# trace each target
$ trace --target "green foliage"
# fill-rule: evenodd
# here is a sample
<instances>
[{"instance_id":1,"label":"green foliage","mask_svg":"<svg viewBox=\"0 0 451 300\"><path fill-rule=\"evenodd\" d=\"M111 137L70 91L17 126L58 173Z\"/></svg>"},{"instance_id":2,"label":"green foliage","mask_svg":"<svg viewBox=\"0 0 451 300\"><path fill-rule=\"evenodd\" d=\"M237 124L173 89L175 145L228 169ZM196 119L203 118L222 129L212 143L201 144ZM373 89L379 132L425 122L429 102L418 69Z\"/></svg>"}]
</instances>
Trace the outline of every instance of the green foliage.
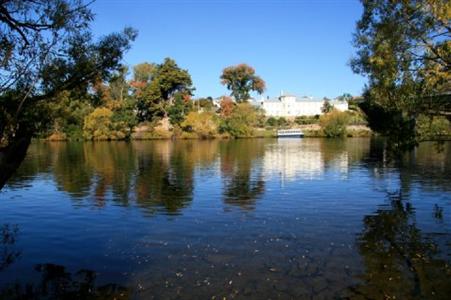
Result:
<instances>
[{"instance_id":1,"label":"green foliage","mask_svg":"<svg viewBox=\"0 0 451 300\"><path fill-rule=\"evenodd\" d=\"M417 134L415 121L418 116L425 113L429 115L442 115L451 111L451 102L449 101L450 83L451 48L449 19L451 8L449 1L397 1L376 0L372 1L362 1L364 10L361 18L357 24L357 28L354 38L354 44L357 49L357 54L351 63L353 71L369 78L365 95L364 111L369 114L368 119L371 128L376 131L388 136L390 146L397 152L413 149L421 138Z\"/></svg>"},{"instance_id":2,"label":"green foliage","mask_svg":"<svg viewBox=\"0 0 451 300\"><path fill-rule=\"evenodd\" d=\"M278 123L276 118L274 117L269 117L266 121L266 125L272 127L278 126L277 125Z\"/></svg>"},{"instance_id":3,"label":"green foliage","mask_svg":"<svg viewBox=\"0 0 451 300\"><path fill-rule=\"evenodd\" d=\"M49 116L53 121L53 124L49 125L48 129L41 132L42 136L45 137L54 133L63 133L68 139L78 139L82 138L82 130L84 118L93 111L91 107L89 97L82 98L77 95L73 95L67 91L62 91L58 97L58 101L50 102L47 105L47 109Z\"/></svg>"},{"instance_id":4,"label":"green foliage","mask_svg":"<svg viewBox=\"0 0 451 300\"><path fill-rule=\"evenodd\" d=\"M187 97L191 96L193 89L191 77L188 71L180 68L173 59L166 58L162 64L155 65L145 64L141 64L138 69L135 69L134 81L130 84L134 87L134 95L137 101L137 114L140 122L153 120L164 116L168 116L170 107L174 104L175 96L182 95Z\"/></svg>"},{"instance_id":5,"label":"green foliage","mask_svg":"<svg viewBox=\"0 0 451 300\"><path fill-rule=\"evenodd\" d=\"M230 116L224 120L221 129L227 132L234 137L250 137L254 135L254 129L258 123L258 121L262 114L262 112L250 104L248 103L239 103L234 107Z\"/></svg>"},{"instance_id":6,"label":"green foliage","mask_svg":"<svg viewBox=\"0 0 451 300\"><path fill-rule=\"evenodd\" d=\"M134 66L133 69L133 81L135 82L146 83L150 83L152 80L155 73L156 65L152 63L149 63L145 62Z\"/></svg>"},{"instance_id":7,"label":"green foliage","mask_svg":"<svg viewBox=\"0 0 451 300\"><path fill-rule=\"evenodd\" d=\"M115 113L108 108L102 107L104 108L97 108L85 118L83 129L83 135L86 140L118 140L125 139L130 136L131 132L130 120L131 116L127 114L125 110Z\"/></svg>"},{"instance_id":8,"label":"green foliage","mask_svg":"<svg viewBox=\"0 0 451 300\"><path fill-rule=\"evenodd\" d=\"M190 95L194 89L192 86L192 80L190 75L187 70L182 69L178 66L174 60L169 58L165 58L164 62L156 67L155 74L154 78L158 83L162 97L166 101L172 101L172 98L176 92L181 93L186 95Z\"/></svg>"},{"instance_id":9,"label":"green foliage","mask_svg":"<svg viewBox=\"0 0 451 300\"><path fill-rule=\"evenodd\" d=\"M365 114L360 110L352 111L350 110L345 112L349 117L349 121L348 124L351 125L364 125L364 126L368 125Z\"/></svg>"},{"instance_id":10,"label":"green foliage","mask_svg":"<svg viewBox=\"0 0 451 300\"><path fill-rule=\"evenodd\" d=\"M265 82L260 77L255 74L255 70L251 67L245 64L240 64L236 66L231 66L224 69L222 74L220 77L222 84L227 86L227 87L231 92L231 96L233 96L238 103L248 100L250 97L250 92L254 91L260 94L262 94L265 89Z\"/></svg>"},{"instance_id":11,"label":"green foliage","mask_svg":"<svg viewBox=\"0 0 451 300\"><path fill-rule=\"evenodd\" d=\"M423 140L439 139L441 137L447 137L451 136L451 124L449 120L444 117L438 116L431 116L421 115L417 118L416 125L416 130L419 137Z\"/></svg>"},{"instance_id":12,"label":"green foliage","mask_svg":"<svg viewBox=\"0 0 451 300\"><path fill-rule=\"evenodd\" d=\"M297 116L294 121L295 121L296 124L301 125L318 124L319 122L319 115L314 115L316 116Z\"/></svg>"},{"instance_id":13,"label":"green foliage","mask_svg":"<svg viewBox=\"0 0 451 300\"><path fill-rule=\"evenodd\" d=\"M211 138L215 136L218 132L218 118L214 113L210 112L190 112L186 117L186 119L181 123L181 127L186 131L191 133L195 133L198 137L203 138Z\"/></svg>"},{"instance_id":14,"label":"green foliage","mask_svg":"<svg viewBox=\"0 0 451 300\"><path fill-rule=\"evenodd\" d=\"M187 110L188 112L188 107L183 99L183 95L179 93L174 96L174 103L168 110L168 114L170 122L172 125L176 125L178 126L184 121Z\"/></svg>"},{"instance_id":15,"label":"green foliage","mask_svg":"<svg viewBox=\"0 0 451 300\"><path fill-rule=\"evenodd\" d=\"M290 125L290 123L286 118L282 117L276 118L274 117L270 117L266 119L265 125L271 127L285 127Z\"/></svg>"},{"instance_id":16,"label":"green foliage","mask_svg":"<svg viewBox=\"0 0 451 300\"><path fill-rule=\"evenodd\" d=\"M337 96L338 100L342 101L346 101L348 102L353 100L353 96L352 95L348 93L346 93L342 94L342 95L338 97Z\"/></svg>"},{"instance_id":17,"label":"green foliage","mask_svg":"<svg viewBox=\"0 0 451 300\"><path fill-rule=\"evenodd\" d=\"M96 140L109 140L113 129L111 118L112 118L113 112L106 108L97 108L90 114L85 118L84 126L83 129L84 133L84 137L89 140L93 139Z\"/></svg>"},{"instance_id":18,"label":"green foliage","mask_svg":"<svg viewBox=\"0 0 451 300\"><path fill-rule=\"evenodd\" d=\"M348 124L348 116L345 112L341 112L337 110L334 110L329 113L325 114L320 117L320 124L323 131L326 137L342 137L346 135L346 128Z\"/></svg>"},{"instance_id":19,"label":"green foliage","mask_svg":"<svg viewBox=\"0 0 451 300\"><path fill-rule=\"evenodd\" d=\"M388 140L388 146L393 153L397 153L409 150L416 146L418 142L418 138L415 132L415 118L407 112L403 112L398 110L390 110L372 101L366 101L360 104L360 107L365 114L368 122L368 126L374 131L387 136Z\"/></svg>"},{"instance_id":20,"label":"green foliage","mask_svg":"<svg viewBox=\"0 0 451 300\"><path fill-rule=\"evenodd\" d=\"M0 62L0 142L8 144L23 138L28 139L48 130L55 123L56 113L59 109L52 110L50 103L57 105L62 91L70 91L73 99L92 99L87 96L96 82L108 80L119 67L124 52L130 48L130 42L136 38L136 31L126 27L122 32L107 35L95 42L89 26L93 16L87 4L80 0L38 1L24 0L22 1L3 1L0 5Z\"/></svg>"},{"instance_id":21,"label":"green foliage","mask_svg":"<svg viewBox=\"0 0 451 300\"><path fill-rule=\"evenodd\" d=\"M207 111L213 112L216 111L216 108L213 103L213 99L212 97L208 97L206 98L201 98L193 100L193 109Z\"/></svg>"},{"instance_id":22,"label":"green foliage","mask_svg":"<svg viewBox=\"0 0 451 300\"><path fill-rule=\"evenodd\" d=\"M282 117L278 117L280 118L277 121L277 125L280 127L288 126L289 124L289 123L286 118Z\"/></svg>"}]
</instances>

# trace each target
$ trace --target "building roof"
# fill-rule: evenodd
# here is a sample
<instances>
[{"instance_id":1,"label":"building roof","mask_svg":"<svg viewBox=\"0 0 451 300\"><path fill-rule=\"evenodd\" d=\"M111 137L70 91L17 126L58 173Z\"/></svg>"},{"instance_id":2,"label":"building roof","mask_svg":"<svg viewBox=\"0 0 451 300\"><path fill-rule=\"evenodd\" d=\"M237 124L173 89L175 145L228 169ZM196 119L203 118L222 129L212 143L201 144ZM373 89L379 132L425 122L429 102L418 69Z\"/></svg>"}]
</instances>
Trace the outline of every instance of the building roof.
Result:
<instances>
[{"instance_id":1,"label":"building roof","mask_svg":"<svg viewBox=\"0 0 451 300\"><path fill-rule=\"evenodd\" d=\"M323 99L311 97L303 96L302 97L298 96L293 96L283 95L283 96L268 98L263 98L255 101L261 103L261 102L270 103L276 103L281 102L281 97L293 97L297 98L294 100L297 102L320 102L324 101Z\"/></svg>"}]
</instances>

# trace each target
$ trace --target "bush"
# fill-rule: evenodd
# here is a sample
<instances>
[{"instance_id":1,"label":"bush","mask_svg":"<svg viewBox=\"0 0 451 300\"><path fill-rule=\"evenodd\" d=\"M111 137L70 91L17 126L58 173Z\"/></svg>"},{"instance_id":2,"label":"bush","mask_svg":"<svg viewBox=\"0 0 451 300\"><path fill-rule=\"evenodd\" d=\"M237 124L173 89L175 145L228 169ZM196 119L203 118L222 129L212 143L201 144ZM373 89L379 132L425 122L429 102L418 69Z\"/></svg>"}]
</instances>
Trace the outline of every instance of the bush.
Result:
<instances>
[{"instance_id":1,"label":"bush","mask_svg":"<svg viewBox=\"0 0 451 300\"><path fill-rule=\"evenodd\" d=\"M209 138L213 137L217 134L218 130L218 123L217 118L215 114L211 112L190 112L186 117L186 119L181 123L181 127L186 131L192 133L196 133L198 137L203 138Z\"/></svg>"},{"instance_id":2,"label":"bush","mask_svg":"<svg viewBox=\"0 0 451 300\"><path fill-rule=\"evenodd\" d=\"M278 126L281 127L286 126L290 123L283 117L280 117L277 121Z\"/></svg>"},{"instance_id":3,"label":"bush","mask_svg":"<svg viewBox=\"0 0 451 300\"><path fill-rule=\"evenodd\" d=\"M325 114L320 117L320 124L324 133L325 137L342 137L346 135L346 129L348 122L349 117L348 117L347 113L338 111L339 110L334 110L329 113Z\"/></svg>"},{"instance_id":4,"label":"bush","mask_svg":"<svg viewBox=\"0 0 451 300\"><path fill-rule=\"evenodd\" d=\"M357 111L346 111L346 114L347 112L349 118L348 123L350 125L362 125L366 126L368 124L365 114L359 110L355 110Z\"/></svg>"},{"instance_id":5,"label":"bush","mask_svg":"<svg viewBox=\"0 0 451 300\"><path fill-rule=\"evenodd\" d=\"M319 115L314 115L316 116L299 116L295 118L295 123L299 125L305 125L314 124L318 124L319 122Z\"/></svg>"},{"instance_id":6,"label":"bush","mask_svg":"<svg viewBox=\"0 0 451 300\"><path fill-rule=\"evenodd\" d=\"M269 117L266 121L266 125L270 127L273 127L277 126L278 123L276 118L272 117Z\"/></svg>"},{"instance_id":7,"label":"bush","mask_svg":"<svg viewBox=\"0 0 451 300\"><path fill-rule=\"evenodd\" d=\"M254 128L258 123L258 121L261 117L262 112L250 104L248 103L240 103L235 106L231 114L221 125L221 130L228 132L231 136L236 137L252 137L254 134Z\"/></svg>"},{"instance_id":8,"label":"bush","mask_svg":"<svg viewBox=\"0 0 451 300\"><path fill-rule=\"evenodd\" d=\"M125 121L129 116L123 115L119 113L115 114L108 108L103 107L96 109L90 114L85 118L83 129L83 138L90 140L119 140L124 139L129 137L131 132L131 127L129 123Z\"/></svg>"},{"instance_id":9,"label":"bush","mask_svg":"<svg viewBox=\"0 0 451 300\"><path fill-rule=\"evenodd\" d=\"M445 117L439 116L430 117L422 115L417 118L416 123L416 129L417 133L422 140L435 139L439 139L444 136L448 136L451 135L451 124Z\"/></svg>"},{"instance_id":10,"label":"bush","mask_svg":"<svg viewBox=\"0 0 451 300\"><path fill-rule=\"evenodd\" d=\"M269 117L265 122L266 126L271 127L281 127L288 126L290 123L286 118L282 117L277 118L273 117Z\"/></svg>"}]
</instances>

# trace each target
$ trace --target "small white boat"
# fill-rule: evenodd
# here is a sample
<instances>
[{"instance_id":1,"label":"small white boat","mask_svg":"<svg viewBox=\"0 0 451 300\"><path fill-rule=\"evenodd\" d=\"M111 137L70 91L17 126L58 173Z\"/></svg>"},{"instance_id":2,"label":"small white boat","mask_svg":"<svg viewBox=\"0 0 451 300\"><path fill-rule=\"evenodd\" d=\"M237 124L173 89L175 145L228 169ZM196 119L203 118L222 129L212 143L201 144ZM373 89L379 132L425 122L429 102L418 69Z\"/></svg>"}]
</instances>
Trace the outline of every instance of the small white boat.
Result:
<instances>
[{"instance_id":1,"label":"small white boat","mask_svg":"<svg viewBox=\"0 0 451 300\"><path fill-rule=\"evenodd\" d=\"M299 129L283 129L277 131L277 137L303 137L304 135L304 133Z\"/></svg>"}]
</instances>

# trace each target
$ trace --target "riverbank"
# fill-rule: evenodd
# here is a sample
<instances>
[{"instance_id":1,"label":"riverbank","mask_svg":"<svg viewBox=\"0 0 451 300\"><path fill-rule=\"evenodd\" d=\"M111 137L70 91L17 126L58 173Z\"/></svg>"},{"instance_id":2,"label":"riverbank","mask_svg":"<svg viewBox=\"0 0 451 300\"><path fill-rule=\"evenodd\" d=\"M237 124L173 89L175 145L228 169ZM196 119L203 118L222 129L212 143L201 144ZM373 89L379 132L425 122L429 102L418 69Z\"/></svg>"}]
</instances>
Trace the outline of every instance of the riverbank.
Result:
<instances>
[{"instance_id":1,"label":"riverbank","mask_svg":"<svg viewBox=\"0 0 451 300\"><path fill-rule=\"evenodd\" d=\"M200 135L195 132L186 132L176 128L165 128L161 126L152 127L147 124L135 127L129 138L112 138L98 139L101 140L153 140L178 139L224 139L247 138L276 138L278 128L254 128L251 135L241 136L233 136L227 133L217 133L206 136ZM304 133L304 137L326 138L327 136L319 124L310 124L308 125L302 125L291 127L294 128L299 129ZM346 127L346 137L370 137L374 134L369 127L361 125L350 125ZM54 133L43 140L52 141L86 140L82 138L69 138L62 133Z\"/></svg>"}]
</instances>

